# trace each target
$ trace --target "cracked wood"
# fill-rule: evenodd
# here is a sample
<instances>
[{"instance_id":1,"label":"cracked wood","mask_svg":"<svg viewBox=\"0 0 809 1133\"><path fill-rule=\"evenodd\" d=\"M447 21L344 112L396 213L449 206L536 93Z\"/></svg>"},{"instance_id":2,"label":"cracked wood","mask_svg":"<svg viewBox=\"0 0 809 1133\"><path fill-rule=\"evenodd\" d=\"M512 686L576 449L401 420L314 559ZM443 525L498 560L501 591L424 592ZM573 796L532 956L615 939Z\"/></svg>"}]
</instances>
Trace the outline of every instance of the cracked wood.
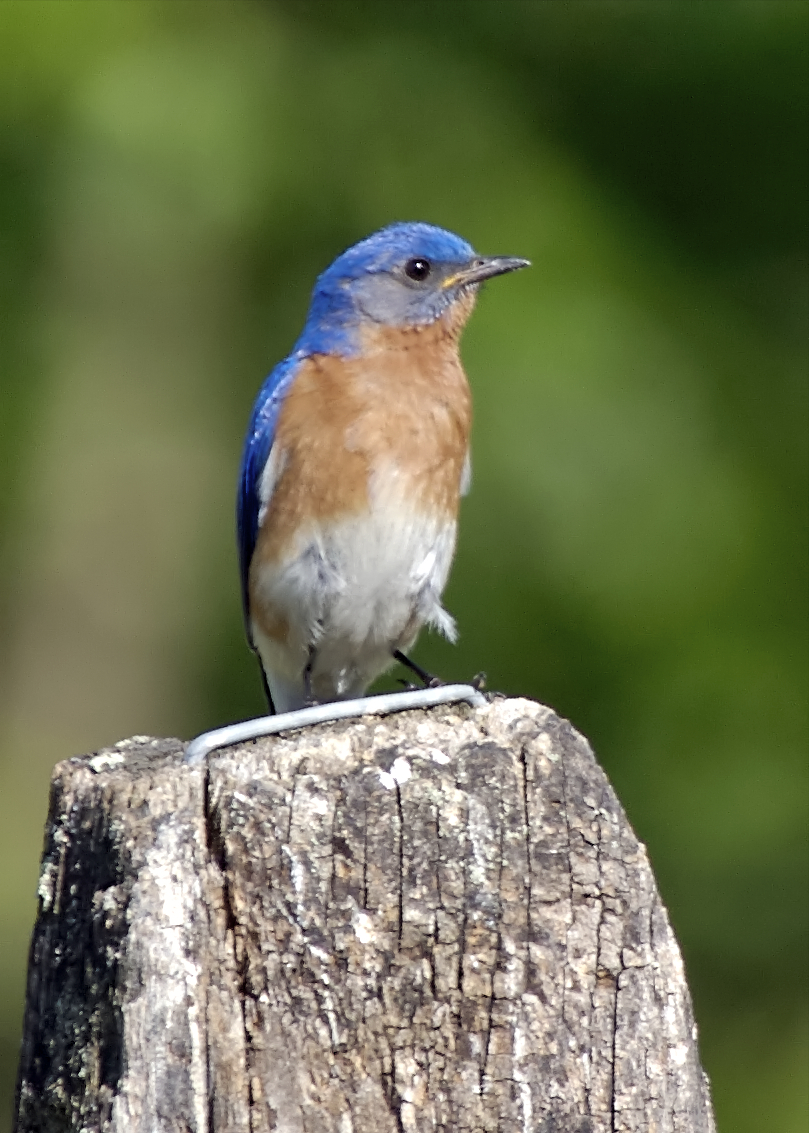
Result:
<instances>
[{"instance_id":1,"label":"cracked wood","mask_svg":"<svg viewBox=\"0 0 809 1133\"><path fill-rule=\"evenodd\" d=\"M217 752L203 769L183 766L180 742L134 738L90 757L67 760L55 769L31 955L16 1118L17 1133L82 1130L92 1133L422 1133L512 1133L713 1133L714 1127L681 958L645 854L585 740L548 709L529 701L495 699L485 708L451 707L336 723Z\"/></svg>"}]
</instances>

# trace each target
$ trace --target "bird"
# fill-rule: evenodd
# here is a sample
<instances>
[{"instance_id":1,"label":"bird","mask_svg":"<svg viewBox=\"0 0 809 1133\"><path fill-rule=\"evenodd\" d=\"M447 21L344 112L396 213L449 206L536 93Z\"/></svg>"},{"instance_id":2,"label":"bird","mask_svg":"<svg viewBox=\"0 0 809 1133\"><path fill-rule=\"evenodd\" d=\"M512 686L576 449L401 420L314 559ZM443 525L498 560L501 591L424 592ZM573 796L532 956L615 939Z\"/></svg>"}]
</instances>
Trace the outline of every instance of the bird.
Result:
<instances>
[{"instance_id":1,"label":"bird","mask_svg":"<svg viewBox=\"0 0 809 1133\"><path fill-rule=\"evenodd\" d=\"M428 684L431 676L408 656L422 627L432 627L454 643L458 633L453 619L440 603L455 550L459 502L470 486L471 393L459 356L459 338L483 281L529 265L520 257L478 255L469 243L452 232L425 222L398 222L382 228L342 252L316 279L304 328L291 353L274 368L258 392L245 438L237 496L237 534L244 619L249 644L259 658L270 712L284 713L313 704L357 698L384 671L399 660Z\"/></svg>"}]
</instances>

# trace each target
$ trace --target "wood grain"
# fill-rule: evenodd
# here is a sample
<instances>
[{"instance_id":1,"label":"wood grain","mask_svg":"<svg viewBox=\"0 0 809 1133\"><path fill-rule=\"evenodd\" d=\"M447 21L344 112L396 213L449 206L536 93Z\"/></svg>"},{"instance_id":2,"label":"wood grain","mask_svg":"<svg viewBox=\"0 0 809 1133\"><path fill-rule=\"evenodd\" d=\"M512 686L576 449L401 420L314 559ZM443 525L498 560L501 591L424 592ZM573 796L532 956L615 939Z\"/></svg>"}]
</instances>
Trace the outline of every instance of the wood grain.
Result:
<instances>
[{"instance_id":1,"label":"wood grain","mask_svg":"<svg viewBox=\"0 0 809 1133\"><path fill-rule=\"evenodd\" d=\"M16 1122L17 1131L372 1133L515 1131L539 1133L712 1133L714 1125L681 958L646 857L584 739L548 709L529 701L496 699L485 709L453 707L338 723L226 750L198 770L182 765L180 742L137 738L91 757L69 760L55 769L31 959Z\"/></svg>"}]
</instances>

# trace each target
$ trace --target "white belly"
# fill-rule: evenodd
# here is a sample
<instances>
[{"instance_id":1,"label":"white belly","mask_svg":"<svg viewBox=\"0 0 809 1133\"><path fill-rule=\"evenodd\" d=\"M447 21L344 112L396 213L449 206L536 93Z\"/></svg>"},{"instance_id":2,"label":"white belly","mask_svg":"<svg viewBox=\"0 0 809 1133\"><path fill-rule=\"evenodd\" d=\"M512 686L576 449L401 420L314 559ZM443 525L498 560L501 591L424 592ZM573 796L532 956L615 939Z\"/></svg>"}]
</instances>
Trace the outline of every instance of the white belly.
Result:
<instances>
[{"instance_id":1,"label":"white belly","mask_svg":"<svg viewBox=\"0 0 809 1133\"><path fill-rule=\"evenodd\" d=\"M291 557L281 563L255 568L253 606L265 602L288 623L289 631L284 643L266 636L254 619L253 632L278 712L300 705L304 698L302 674L312 645L316 651L312 674L312 693L317 700L355 697L392 662L393 649L409 650L421 626L431 625L453 641L457 635L453 620L440 603L454 553L456 524L415 514L402 507L375 507L364 515L314 528L298 540Z\"/></svg>"}]
</instances>

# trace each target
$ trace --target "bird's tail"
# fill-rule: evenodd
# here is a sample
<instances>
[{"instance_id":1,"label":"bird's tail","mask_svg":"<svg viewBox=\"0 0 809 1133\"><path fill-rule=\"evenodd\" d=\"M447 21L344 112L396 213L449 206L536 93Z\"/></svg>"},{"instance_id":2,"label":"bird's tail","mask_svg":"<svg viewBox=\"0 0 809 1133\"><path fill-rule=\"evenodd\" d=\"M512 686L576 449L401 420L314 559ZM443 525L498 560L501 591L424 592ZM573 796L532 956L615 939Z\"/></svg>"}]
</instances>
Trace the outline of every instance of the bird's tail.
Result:
<instances>
[{"instance_id":1,"label":"bird's tail","mask_svg":"<svg viewBox=\"0 0 809 1133\"><path fill-rule=\"evenodd\" d=\"M271 704L272 711L277 714L294 711L305 706L306 702L306 694L302 679L288 679L276 673L266 673L265 678L265 684Z\"/></svg>"}]
</instances>

